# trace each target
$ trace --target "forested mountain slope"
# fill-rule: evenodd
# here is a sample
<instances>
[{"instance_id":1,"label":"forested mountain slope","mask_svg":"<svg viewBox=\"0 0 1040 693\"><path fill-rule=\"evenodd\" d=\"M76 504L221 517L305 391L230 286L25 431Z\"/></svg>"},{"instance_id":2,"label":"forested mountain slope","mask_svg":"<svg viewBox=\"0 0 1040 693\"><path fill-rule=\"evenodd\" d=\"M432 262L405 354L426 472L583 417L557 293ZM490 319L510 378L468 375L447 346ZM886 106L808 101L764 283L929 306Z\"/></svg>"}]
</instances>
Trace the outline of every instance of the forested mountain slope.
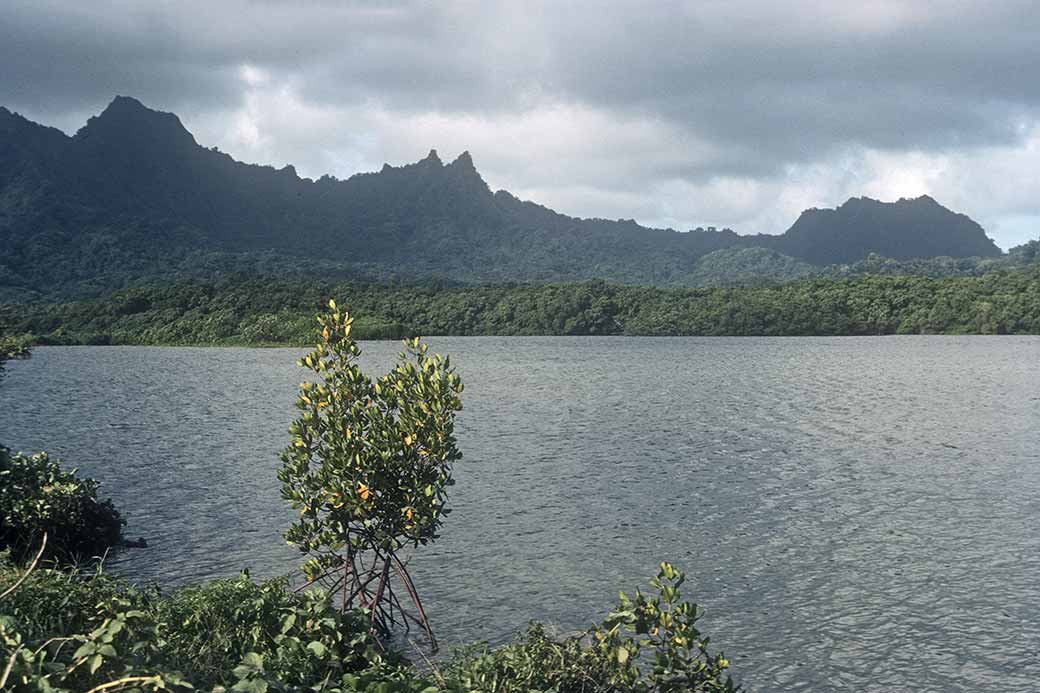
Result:
<instances>
[{"instance_id":1,"label":"forested mountain slope","mask_svg":"<svg viewBox=\"0 0 1040 693\"><path fill-rule=\"evenodd\" d=\"M787 278L804 275L810 265L855 262L875 253L891 258L997 256L1001 253L978 225L925 197L888 204L860 198L832 210L810 210L784 235L741 236L727 229L680 232L642 227L633 221L573 218L487 187L467 152L445 165L434 150L420 162L338 180L327 176L315 181L299 177L291 166L280 169L237 162L228 155L199 145L175 115L151 110L132 98L118 97L72 137L0 108L0 301L46 296L89 295L155 279L212 278L231 272L270 274L299 273L379 281L433 278L459 283L572 281L595 278L646 285L725 283L727 275ZM709 257L718 250L763 247L768 253L725 253Z\"/></svg>"}]
</instances>

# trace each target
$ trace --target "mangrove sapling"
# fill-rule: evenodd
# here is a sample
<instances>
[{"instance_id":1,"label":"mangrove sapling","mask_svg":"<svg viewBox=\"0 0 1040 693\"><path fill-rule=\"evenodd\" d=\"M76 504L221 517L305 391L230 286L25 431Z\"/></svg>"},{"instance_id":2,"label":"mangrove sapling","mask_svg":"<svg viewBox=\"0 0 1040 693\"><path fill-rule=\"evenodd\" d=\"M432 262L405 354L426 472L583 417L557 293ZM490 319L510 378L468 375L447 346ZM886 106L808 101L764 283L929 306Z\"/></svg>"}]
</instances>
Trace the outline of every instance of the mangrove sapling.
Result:
<instances>
[{"instance_id":1,"label":"mangrove sapling","mask_svg":"<svg viewBox=\"0 0 1040 693\"><path fill-rule=\"evenodd\" d=\"M297 404L302 414L290 427L291 442L282 455L283 466L279 472L284 497L300 515L285 533L286 540L311 556L303 566L308 585L319 583L337 598L340 610L367 609L372 628L386 633L393 624L413 622L424 629L434 650L437 646L414 584L399 553L402 548L429 544L436 539L446 511L447 487L452 484L451 467L460 457L454 434L454 414L461 409L462 384L447 358L430 354L418 338L407 340L394 370L374 381L362 372L357 361L361 350L351 335L352 318L330 301L328 310L318 317L319 336L315 349L298 363L316 374L318 381L301 383ZM402 597L414 607L414 613L403 606Z\"/></svg>"}]
</instances>

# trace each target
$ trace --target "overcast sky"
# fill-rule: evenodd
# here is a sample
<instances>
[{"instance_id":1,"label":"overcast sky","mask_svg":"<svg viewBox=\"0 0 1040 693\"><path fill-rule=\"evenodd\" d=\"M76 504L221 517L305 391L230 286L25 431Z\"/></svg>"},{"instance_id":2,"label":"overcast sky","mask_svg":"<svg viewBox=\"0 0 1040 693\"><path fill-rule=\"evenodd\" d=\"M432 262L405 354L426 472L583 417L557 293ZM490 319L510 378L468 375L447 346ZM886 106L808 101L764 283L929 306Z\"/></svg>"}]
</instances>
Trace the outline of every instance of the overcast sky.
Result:
<instances>
[{"instance_id":1,"label":"overcast sky","mask_svg":"<svg viewBox=\"0 0 1040 693\"><path fill-rule=\"evenodd\" d=\"M436 147L445 161L468 149L489 184L578 217L634 218L642 224L686 229L700 225L729 226L742 233L784 231L805 207L832 207L857 194L892 200L926 193L977 220L1005 248L1040 236L1040 14L1036 1L846 2L836 0L657 2L356 2L133 2L4 0L0 20L0 104L71 134L117 94L135 96L151 107L176 112L202 145L216 146L243 161L296 166L302 176L341 176L417 160Z\"/></svg>"}]
</instances>

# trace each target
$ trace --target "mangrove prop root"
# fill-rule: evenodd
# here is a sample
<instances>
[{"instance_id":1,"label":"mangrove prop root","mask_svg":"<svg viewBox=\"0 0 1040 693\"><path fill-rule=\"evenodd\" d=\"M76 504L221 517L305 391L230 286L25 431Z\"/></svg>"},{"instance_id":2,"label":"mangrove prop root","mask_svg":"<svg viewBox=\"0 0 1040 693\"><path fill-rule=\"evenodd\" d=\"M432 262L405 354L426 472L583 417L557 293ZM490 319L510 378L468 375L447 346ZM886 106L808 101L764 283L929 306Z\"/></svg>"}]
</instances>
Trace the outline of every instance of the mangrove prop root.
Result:
<instances>
[{"instance_id":1,"label":"mangrove prop root","mask_svg":"<svg viewBox=\"0 0 1040 693\"><path fill-rule=\"evenodd\" d=\"M319 580L332 578L333 588L329 590L330 597L338 591L340 610L344 613L360 608L368 610L369 629L374 634L389 635L394 626L403 625L407 633L414 623L427 635L432 652L438 651L438 645L414 583L405 565L393 549L380 548L375 550L369 562L361 550L349 550L342 564L307 584L312 584ZM406 608L400 597L401 587L411 603L411 608Z\"/></svg>"}]
</instances>

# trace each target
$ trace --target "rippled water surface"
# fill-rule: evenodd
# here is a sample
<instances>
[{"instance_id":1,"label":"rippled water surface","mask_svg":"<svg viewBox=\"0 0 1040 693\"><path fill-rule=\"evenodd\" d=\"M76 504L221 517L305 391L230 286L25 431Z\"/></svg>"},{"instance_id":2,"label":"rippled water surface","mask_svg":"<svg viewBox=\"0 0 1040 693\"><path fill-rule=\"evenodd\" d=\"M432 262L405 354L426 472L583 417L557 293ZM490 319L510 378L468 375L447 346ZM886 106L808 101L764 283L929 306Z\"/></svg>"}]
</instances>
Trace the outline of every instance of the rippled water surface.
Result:
<instances>
[{"instance_id":1,"label":"rippled water surface","mask_svg":"<svg viewBox=\"0 0 1040 693\"><path fill-rule=\"evenodd\" d=\"M704 339L600 338L446 338L430 340L437 351L451 353L466 384L458 437L464 452L442 541L413 557L412 568L442 641L505 640L531 618L550 620L565 632L587 625L608 611L618 591L641 584L663 558L683 566L691 576L686 592L706 609L705 629L732 660L735 674L752 690L948 691L971 690L1031 691L1040 688L1040 338L909 338ZM292 572L300 559L280 538L288 517L274 477L302 370L293 365L300 349L40 348L30 361L15 363L0 391L0 441L23 450L48 449L100 480L129 520L128 534L148 538L149 549L124 552L114 568L135 579L174 585L249 569L257 576ZM398 350L396 343L365 344L365 365L385 370Z\"/></svg>"}]
</instances>

